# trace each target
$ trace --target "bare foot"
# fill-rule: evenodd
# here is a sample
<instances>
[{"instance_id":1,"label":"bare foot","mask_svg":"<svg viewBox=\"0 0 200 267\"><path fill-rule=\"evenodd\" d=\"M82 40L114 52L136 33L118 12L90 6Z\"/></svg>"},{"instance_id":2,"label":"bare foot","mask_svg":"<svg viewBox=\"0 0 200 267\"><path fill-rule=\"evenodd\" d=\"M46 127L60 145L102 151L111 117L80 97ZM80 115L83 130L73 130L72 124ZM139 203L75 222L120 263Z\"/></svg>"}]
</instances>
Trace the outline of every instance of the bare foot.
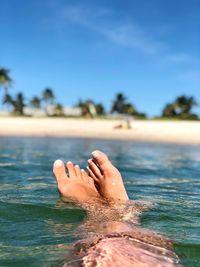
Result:
<instances>
[{"instance_id":1,"label":"bare foot","mask_svg":"<svg viewBox=\"0 0 200 267\"><path fill-rule=\"evenodd\" d=\"M89 174L94 180L97 184L99 192L101 196L109 200L111 200L115 203L121 201L125 201L129 200L121 175L118 170L114 167L108 158L103 152L97 150L92 153L93 159L89 159L88 161L89 165L88 170Z\"/></svg>"},{"instance_id":2,"label":"bare foot","mask_svg":"<svg viewBox=\"0 0 200 267\"><path fill-rule=\"evenodd\" d=\"M76 202L81 203L94 200L95 199L99 199L101 198L95 187L94 182L92 178L88 176L88 174L77 165L74 166L72 162L67 162L66 166L68 171L68 175L66 174L66 170L64 164L61 160L55 160L53 168L53 172L55 176L57 181L58 189L62 197L69 199L70 199Z\"/></svg>"}]
</instances>

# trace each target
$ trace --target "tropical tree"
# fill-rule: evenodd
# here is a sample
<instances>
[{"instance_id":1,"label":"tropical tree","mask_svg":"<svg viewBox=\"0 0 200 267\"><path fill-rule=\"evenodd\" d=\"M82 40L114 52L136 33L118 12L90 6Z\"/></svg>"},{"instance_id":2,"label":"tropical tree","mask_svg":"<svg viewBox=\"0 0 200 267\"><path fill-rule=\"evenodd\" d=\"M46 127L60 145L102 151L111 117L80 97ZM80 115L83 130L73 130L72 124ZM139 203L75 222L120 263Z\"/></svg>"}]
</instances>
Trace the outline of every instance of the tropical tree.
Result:
<instances>
[{"instance_id":1,"label":"tropical tree","mask_svg":"<svg viewBox=\"0 0 200 267\"><path fill-rule=\"evenodd\" d=\"M87 105L88 101L82 101L81 98L75 106L76 107L80 108L83 116L90 116L88 104Z\"/></svg>"},{"instance_id":2,"label":"tropical tree","mask_svg":"<svg viewBox=\"0 0 200 267\"><path fill-rule=\"evenodd\" d=\"M105 110L104 106L100 103L96 104L95 105L97 115L101 115L100 116L105 114Z\"/></svg>"},{"instance_id":3,"label":"tropical tree","mask_svg":"<svg viewBox=\"0 0 200 267\"><path fill-rule=\"evenodd\" d=\"M126 114L138 117L145 118L147 114L138 112L133 104L129 102L127 102L127 98L125 97L123 93L118 93L115 98L112 105L111 109L111 113L116 112L120 114Z\"/></svg>"},{"instance_id":4,"label":"tropical tree","mask_svg":"<svg viewBox=\"0 0 200 267\"><path fill-rule=\"evenodd\" d=\"M55 116L64 116L63 107L61 104L57 103L54 110L55 114Z\"/></svg>"},{"instance_id":5,"label":"tropical tree","mask_svg":"<svg viewBox=\"0 0 200 267\"><path fill-rule=\"evenodd\" d=\"M122 94L124 93L118 93L115 98L112 105L111 109L111 113L116 112L122 114L127 112L125 112L126 106L126 97Z\"/></svg>"},{"instance_id":6,"label":"tropical tree","mask_svg":"<svg viewBox=\"0 0 200 267\"><path fill-rule=\"evenodd\" d=\"M52 115L51 112L50 110L49 112L49 108L48 106L53 104L55 99L55 97L52 89L50 88L46 88L42 93L42 99L45 105L45 109L46 113L47 116Z\"/></svg>"},{"instance_id":7,"label":"tropical tree","mask_svg":"<svg viewBox=\"0 0 200 267\"><path fill-rule=\"evenodd\" d=\"M46 88L42 93L42 100L47 104L45 105L52 104L53 104L53 103L55 99L55 97L52 89L50 88Z\"/></svg>"},{"instance_id":8,"label":"tropical tree","mask_svg":"<svg viewBox=\"0 0 200 267\"><path fill-rule=\"evenodd\" d=\"M190 96L192 97L187 97L183 95L184 96L179 96L175 101L175 105L178 110L179 108L179 113L182 114L190 114L193 107L197 106L197 102L194 98L194 97Z\"/></svg>"},{"instance_id":9,"label":"tropical tree","mask_svg":"<svg viewBox=\"0 0 200 267\"><path fill-rule=\"evenodd\" d=\"M85 116L95 117L96 115L100 115L100 116L105 114L105 109L103 105L104 104L98 103L96 103L92 100L87 100L85 101L79 100L78 104L74 106L81 108L82 112L82 115Z\"/></svg>"},{"instance_id":10,"label":"tropical tree","mask_svg":"<svg viewBox=\"0 0 200 267\"><path fill-rule=\"evenodd\" d=\"M11 77L9 75L10 70L9 72L9 70L4 68L0 68L0 87L3 87L5 91L5 94L7 94L7 90L9 86L12 81Z\"/></svg>"},{"instance_id":11,"label":"tropical tree","mask_svg":"<svg viewBox=\"0 0 200 267\"><path fill-rule=\"evenodd\" d=\"M11 95L7 94L4 96L3 103L6 104L10 105L13 109L13 111L14 113L19 115L23 115L23 108L25 107L24 98L23 94L20 91L16 96L14 99Z\"/></svg>"},{"instance_id":12,"label":"tropical tree","mask_svg":"<svg viewBox=\"0 0 200 267\"><path fill-rule=\"evenodd\" d=\"M22 94L21 92L17 94L16 97L15 101L14 102L14 111L16 114L23 115L23 109L25 106L23 92Z\"/></svg>"},{"instance_id":13,"label":"tropical tree","mask_svg":"<svg viewBox=\"0 0 200 267\"><path fill-rule=\"evenodd\" d=\"M124 106L124 113L131 115L137 115L138 113L136 110L136 109L133 104L129 103L126 103Z\"/></svg>"},{"instance_id":14,"label":"tropical tree","mask_svg":"<svg viewBox=\"0 0 200 267\"><path fill-rule=\"evenodd\" d=\"M193 107L197 106L197 102L194 97L191 96L189 97L183 95L178 97L171 103L168 103L164 108L162 112L162 117L172 118L185 119L198 119L198 116L192 112Z\"/></svg>"},{"instance_id":15,"label":"tropical tree","mask_svg":"<svg viewBox=\"0 0 200 267\"><path fill-rule=\"evenodd\" d=\"M176 115L176 108L174 103L167 103L162 112L162 117L167 117L171 118L176 117L177 113Z\"/></svg>"},{"instance_id":16,"label":"tropical tree","mask_svg":"<svg viewBox=\"0 0 200 267\"><path fill-rule=\"evenodd\" d=\"M3 104L5 104L9 106L13 106L13 100L11 95L7 93L6 93L3 98Z\"/></svg>"},{"instance_id":17,"label":"tropical tree","mask_svg":"<svg viewBox=\"0 0 200 267\"><path fill-rule=\"evenodd\" d=\"M30 102L31 106L34 108L40 108L41 104L41 101L39 97L36 96L32 98Z\"/></svg>"}]
</instances>

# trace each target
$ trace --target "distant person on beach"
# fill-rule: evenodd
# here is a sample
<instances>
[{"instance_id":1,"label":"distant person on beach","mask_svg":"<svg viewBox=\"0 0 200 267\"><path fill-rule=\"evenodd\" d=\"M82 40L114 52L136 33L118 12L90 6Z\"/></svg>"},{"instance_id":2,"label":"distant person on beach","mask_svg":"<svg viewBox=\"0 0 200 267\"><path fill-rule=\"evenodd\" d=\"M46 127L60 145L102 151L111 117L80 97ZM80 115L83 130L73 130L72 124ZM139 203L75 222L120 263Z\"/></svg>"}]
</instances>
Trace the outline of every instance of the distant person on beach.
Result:
<instances>
[{"instance_id":1,"label":"distant person on beach","mask_svg":"<svg viewBox=\"0 0 200 267\"><path fill-rule=\"evenodd\" d=\"M66 167L61 160L56 160L54 163L53 171L57 181L58 189L63 200L72 201L86 210L87 214L87 219L84 224L84 228L88 231L87 237L73 245L72 258L66 258L64 266L85 266L90 267L95 266L110 267L130 267L137 266L156 267L160 266L165 267L172 267L179 266L179 260L173 249L173 245L171 241L156 233L143 229L138 226L139 220L139 214L144 210L149 209L148 205L136 204L136 202L130 202L121 175L105 154L100 151L93 151L92 158L88 160L88 173L77 165L74 166L72 162L67 162ZM65 173L67 168L68 174Z\"/></svg>"},{"instance_id":2,"label":"distant person on beach","mask_svg":"<svg viewBox=\"0 0 200 267\"><path fill-rule=\"evenodd\" d=\"M131 129L132 128L131 125L131 120L134 119L127 114L128 115L124 116L123 122L119 124L114 126L114 129Z\"/></svg>"}]
</instances>

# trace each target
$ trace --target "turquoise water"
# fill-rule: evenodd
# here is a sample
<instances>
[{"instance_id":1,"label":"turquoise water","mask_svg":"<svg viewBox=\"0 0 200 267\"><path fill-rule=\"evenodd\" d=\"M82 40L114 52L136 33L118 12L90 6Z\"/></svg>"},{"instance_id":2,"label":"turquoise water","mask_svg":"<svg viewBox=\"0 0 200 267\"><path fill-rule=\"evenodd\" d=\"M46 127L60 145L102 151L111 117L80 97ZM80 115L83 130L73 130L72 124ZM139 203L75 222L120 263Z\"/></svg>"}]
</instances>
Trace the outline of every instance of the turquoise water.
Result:
<instances>
[{"instance_id":1,"label":"turquoise water","mask_svg":"<svg viewBox=\"0 0 200 267\"><path fill-rule=\"evenodd\" d=\"M0 252L0 266L60 266L59 262L67 253L69 244L77 240L76 229L84 221L85 212L68 204L60 203L54 178L52 174L52 164L55 159L60 158L66 161L71 160L85 168L90 152L96 149L101 149L107 153L122 173L129 195L131 199L151 201L157 204L154 209L144 214L141 219L143 227L155 230L165 234L175 242L175 248L184 266L200 267L200 146L189 146L126 142L118 141L106 141L71 139L41 138L0 138Z\"/></svg>"}]
</instances>

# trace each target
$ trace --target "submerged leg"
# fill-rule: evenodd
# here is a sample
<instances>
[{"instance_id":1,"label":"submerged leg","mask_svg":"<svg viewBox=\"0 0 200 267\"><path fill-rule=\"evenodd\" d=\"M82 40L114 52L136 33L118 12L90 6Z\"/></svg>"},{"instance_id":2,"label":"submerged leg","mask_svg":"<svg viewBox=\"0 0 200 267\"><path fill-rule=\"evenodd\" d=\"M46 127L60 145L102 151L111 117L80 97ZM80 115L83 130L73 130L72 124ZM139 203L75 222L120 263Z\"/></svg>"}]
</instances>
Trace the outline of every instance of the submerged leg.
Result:
<instances>
[{"instance_id":1,"label":"submerged leg","mask_svg":"<svg viewBox=\"0 0 200 267\"><path fill-rule=\"evenodd\" d=\"M75 166L69 161L66 166L68 171L68 176L63 162L59 160L54 163L54 173L56 177L59 193L64 197L72 200L77 203L82 204L87 202L88 205L82 205L88 212L88 235L91 240L85 239L74 245L74 259L70 259L64 266L72 266L69 262L81 262L81 266L85 266L90 267L95 266L110 267L108 266L119 267L123 266L130 267L134 266L139 267L143 266L150 267L173 267L178 266L178 258L172 249L172 243L162 237L134 226L121 220L120 206L117 205L118 209L113 209L102 200L105 198L111 200L115 203L121 201L126 202L128 198L120 173L111 163L106 156L106 155L99 151L93 152L93 160L89 160L89 173L91 177L88 176L84 170L80 170L79 166ZM95 232L91 231L91 227L94 222L97 227ZM99 185L99 194L95 187L94 181Z\"/></svg>"}]
</instances>

